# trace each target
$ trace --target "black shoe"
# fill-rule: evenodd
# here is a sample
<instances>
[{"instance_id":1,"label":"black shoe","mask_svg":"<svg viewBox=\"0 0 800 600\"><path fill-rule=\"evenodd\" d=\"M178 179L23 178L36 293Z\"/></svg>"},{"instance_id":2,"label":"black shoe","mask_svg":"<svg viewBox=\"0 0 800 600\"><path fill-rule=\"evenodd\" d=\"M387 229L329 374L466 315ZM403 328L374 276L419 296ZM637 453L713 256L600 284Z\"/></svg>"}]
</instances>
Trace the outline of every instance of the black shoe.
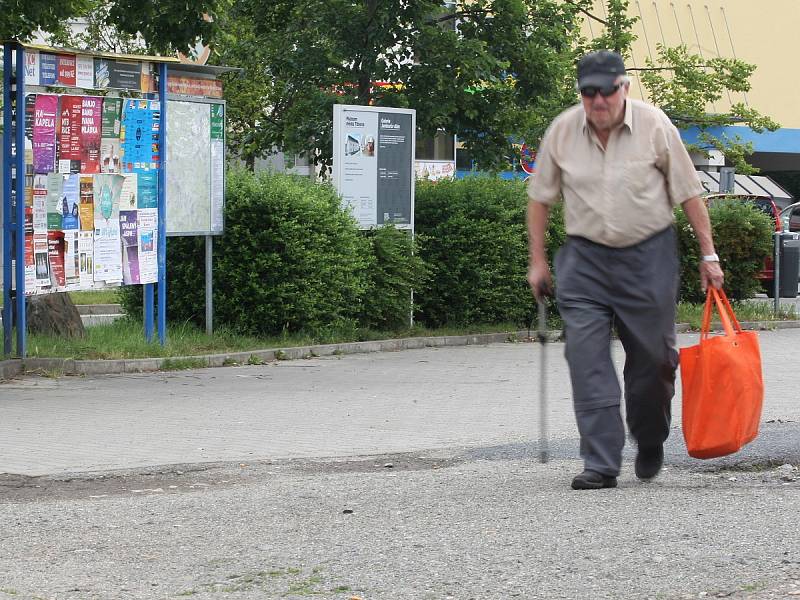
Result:
<instances>
[{"instance_id":1,"label":"black shoe","mask_svg":"<svg viewBox=\"0 0 800 600\"><path fill-rule=\"evenodd\" d=\"M663 445L660 444L656 446L644 447L639 447L635 462L635 474L639 479L648 480L654 478L660 471L662 467L664 458Z\"/></svg>"},{"instance_id":2,"label":"black shoe","mask_svg":"<svg viewBox=\"0 0 800 600\"><path fill-rule=\"evenodd\" d=\"M589 470L585 470L574 478L571 485L572 489L577 490L585 490L607 488L613 488L617 487L617 478L612 476L607 476L597 472Z\"/></svg>"}]
</instances>

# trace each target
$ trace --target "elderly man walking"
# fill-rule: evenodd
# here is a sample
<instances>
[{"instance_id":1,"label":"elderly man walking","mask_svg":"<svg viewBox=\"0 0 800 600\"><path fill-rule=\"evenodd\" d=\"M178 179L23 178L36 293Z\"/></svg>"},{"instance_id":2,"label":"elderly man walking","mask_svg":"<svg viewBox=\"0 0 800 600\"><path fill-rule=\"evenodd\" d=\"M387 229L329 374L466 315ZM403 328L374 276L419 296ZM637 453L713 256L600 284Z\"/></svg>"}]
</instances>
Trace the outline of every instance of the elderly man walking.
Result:
<instances>
[{"instance_id":1,"label":"elderly man walking","mask_svg":"<svg viewBox=\"0 0 800 600\"><path fill-rule=\"evenodd\" d=\"M616 329L625 351L624 386L627 425L638 447L635 465L636 477L645 480L655 477L663 465L663 444L669 434L677 357L675 319L679 274L673 208L681 204L699 241L702 257L699 267L701 286L721 287L724 277L715 251L707 210L699 196L703 188L675 127L660 109L628 97L630 83L620 54L601 50L582 57L578 64L578 86L582 103L566 110L551 123L537 154L537 173L529 183L528 228L530 244L529 283L538 301L552 290L551 275L546 260L544 238L551 205L563 198L567 240L553 261L557 276L556 301L565 326L566 350L584 470L572 480L573 489L615 488L621 467L625 430L620 411L621 392L610 351L612 329Z\"/></svg>"}]
</instances>

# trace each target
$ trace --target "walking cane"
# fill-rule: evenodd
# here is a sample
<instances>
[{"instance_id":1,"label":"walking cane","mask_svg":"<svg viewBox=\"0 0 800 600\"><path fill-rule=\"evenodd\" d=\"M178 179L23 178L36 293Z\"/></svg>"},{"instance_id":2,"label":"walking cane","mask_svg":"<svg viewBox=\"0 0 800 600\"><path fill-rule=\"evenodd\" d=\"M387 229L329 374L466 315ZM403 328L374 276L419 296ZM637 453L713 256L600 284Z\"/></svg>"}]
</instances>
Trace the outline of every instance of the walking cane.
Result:
<instances>
[{"instance_id":1,"label":"walking cane","mask_svg":"<svg viewBox=\"0 0 800 600\"><path fill-rule=\"evenodd\" d=\"M552 290L547 285L543 285L539 288L538 313L538 326L537 337L541 346L540 353L540 413L539 417L540 423L540 463L548 463L548 439L547 416L547 395L546 376L547 372L546 357L547 335L547 320L546 297L552 295Z\"/></svg>"}]
</instances>

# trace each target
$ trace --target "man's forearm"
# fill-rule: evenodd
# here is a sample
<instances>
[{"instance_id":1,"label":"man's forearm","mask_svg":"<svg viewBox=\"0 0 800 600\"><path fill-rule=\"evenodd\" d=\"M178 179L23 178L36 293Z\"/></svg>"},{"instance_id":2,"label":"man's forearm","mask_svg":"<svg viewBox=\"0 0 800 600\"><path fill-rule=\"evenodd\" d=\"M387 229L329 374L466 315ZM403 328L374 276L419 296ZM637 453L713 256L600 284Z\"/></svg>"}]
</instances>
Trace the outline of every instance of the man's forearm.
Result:
<instances>
[{"instance_id":1,"label":"man's forearm","mask_svg":"<svg viewBox=\"0 0 800 600\"><path fill-rule=\"evenodd\" d=\"M715 253L715 249L713 239L709 217L705 204L699 197L695 197L688 200L681 205L683 209L699 243L700 249L702 255L711 255Z\"/></svg>"},{"instance_id":2,"label":"man's forearm","mask_svg":"<svg viewBox=\"0 0 800 600\"><path fill-rule=\"evenodd\" d=\"M527 212L527 224L529 243L529 261L531 265L546 261L545 240L546 229L549 217L549 206L538 202L529 201Z\"/></svg>"}]
</instances>

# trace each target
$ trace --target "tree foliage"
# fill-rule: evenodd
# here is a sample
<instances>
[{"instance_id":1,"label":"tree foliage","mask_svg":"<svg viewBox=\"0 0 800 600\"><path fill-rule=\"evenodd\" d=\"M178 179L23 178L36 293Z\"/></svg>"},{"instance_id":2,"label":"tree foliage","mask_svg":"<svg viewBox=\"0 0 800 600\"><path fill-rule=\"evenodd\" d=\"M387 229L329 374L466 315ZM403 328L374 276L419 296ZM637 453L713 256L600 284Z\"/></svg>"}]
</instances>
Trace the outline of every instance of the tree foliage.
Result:
<instances>
[{"instance_id":1,"label":"tree foliage","mask_svg":"<svg viewBox=\"0 0 800 600\"><path fill-rule=\"evenodd\" d=\"M385 0L243 0L233 3L216 44L219 62L246 69L241 82L231 81L226 89L232 119L237 119L245 151L264 156L276 146L298 154L316 149L315 162L330 164L333 103L416 108L418 126L425 135L441 130L457 135L483 168L503 168L512 149L511 136L537 139L552 116L570 102L572 69L575 58L574 38L577 30L578 7L555 0L480 0L443 6L439 0L400 2Z\"/></svg>"},{"instance_id":2,"label":"tree foliage","mask_svg":"<svg viewBox=\"0 0 800 600\"><path fill-rule=\"evenodd\" d=\"M56 35L56 39L69 39L68 20L93 14L101 19L98 23L124 36L141 37L152 50L168 53L177 50L185 51L195 46L198 39L210 40L216 30L215 17L220 0L196 0L189 2L182 0L5 0L0 14L0 38L26 41L39 30Z\"/></svg>"}]
</instances>

